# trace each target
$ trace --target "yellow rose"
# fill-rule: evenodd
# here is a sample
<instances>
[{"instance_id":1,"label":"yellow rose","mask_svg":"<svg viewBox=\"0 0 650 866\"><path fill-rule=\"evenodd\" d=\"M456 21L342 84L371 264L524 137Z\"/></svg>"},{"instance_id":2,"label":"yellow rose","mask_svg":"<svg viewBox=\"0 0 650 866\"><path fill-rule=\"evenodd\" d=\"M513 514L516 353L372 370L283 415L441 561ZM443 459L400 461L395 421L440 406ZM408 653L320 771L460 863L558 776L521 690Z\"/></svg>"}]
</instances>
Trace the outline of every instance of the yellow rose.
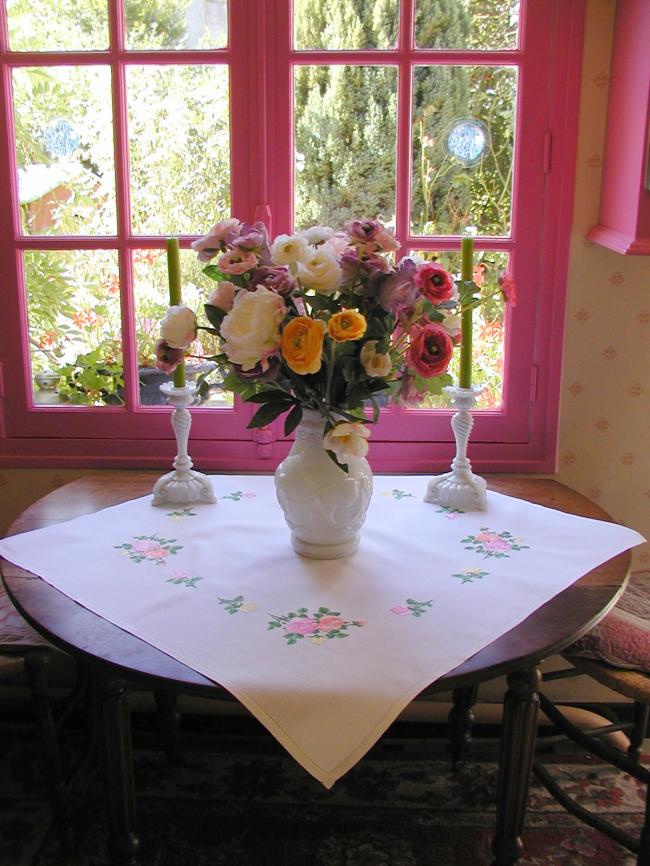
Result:
<instances>
[{"instance_id":1,"label":"yellow rose","mask_svg":"<svg viewBox=\"0 0 650 866\"><path fill-rule=\"evenodd\" d=\"M367 323L364 316L356 311L352 310L343 310L343 311L333 314L328 323L328 331L331 338L337 342L345 342L360 339L365 333L367 327Z\"/></svg>"},{"instance_id":2,"label":"yellow rose","mask_svg":"<svg viewBox=\"0 0 650 866\"><path fill-rule=\"evenodd\" d=\"M304 316L298 316L289 321L282 332L281 349L282 354L287 364L293 372L303 375L316 373L320 370L322 354L325 326L323 321Z\"/></svg>"}]
</instances>

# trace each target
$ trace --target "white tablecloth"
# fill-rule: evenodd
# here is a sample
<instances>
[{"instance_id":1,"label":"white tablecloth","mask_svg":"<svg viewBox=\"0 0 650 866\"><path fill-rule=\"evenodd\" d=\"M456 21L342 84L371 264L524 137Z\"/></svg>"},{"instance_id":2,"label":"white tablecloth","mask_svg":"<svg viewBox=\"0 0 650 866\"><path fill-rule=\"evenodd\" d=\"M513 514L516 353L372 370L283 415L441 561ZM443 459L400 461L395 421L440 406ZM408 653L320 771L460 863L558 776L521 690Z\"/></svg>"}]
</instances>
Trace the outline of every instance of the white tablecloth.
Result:
<instances>
[{"instance_id":1,"label":"white tablecloth","mask_svg":"<svg viewBox=\"0 0 650 866\"><path fill-rule=\"evenodd\" d=\"M362 757L416 694L511 628L590 569L644 540L637 532L614 524L572 516L489 491L487 511L463 514L422 502L427 479L414 476L375 477L373 497L357 554L337 561L318 561L300 557L291 548L288 529L277 504L270 476L213 476L218 504L175 509L152 507L149 496L64 523L0 541L0 556L38 575L81 604L224 686L238 698L308 771L328 787Z\"/></svg>"}]
</instances>

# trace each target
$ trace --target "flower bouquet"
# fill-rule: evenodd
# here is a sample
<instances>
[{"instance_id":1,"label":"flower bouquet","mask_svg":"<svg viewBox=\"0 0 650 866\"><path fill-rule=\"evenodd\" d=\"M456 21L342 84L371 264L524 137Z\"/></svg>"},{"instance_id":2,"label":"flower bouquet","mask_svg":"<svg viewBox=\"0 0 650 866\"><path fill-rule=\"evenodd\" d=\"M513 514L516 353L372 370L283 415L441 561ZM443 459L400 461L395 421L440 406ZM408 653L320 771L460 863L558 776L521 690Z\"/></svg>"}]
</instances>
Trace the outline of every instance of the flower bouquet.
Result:
<instances>
[{"instance_id":1,"label":"flower bouquet","mask_svg":"<svg viewBox=\"0 0 650 866\"><path fill-rule=\"evenodd\" d=\"M309 556L316 547L337 545L347 530L363 521L371 492L371 475L364 467L371 424L379 419L380 399L411 406L451 384L448 366L461 337L461 314L476 305L478 288L471 280L457 283L440 264L408 256L394 262L399 243L381 222L368 219L349 221L341 233L320 225L270 241L264 223L244 224L233 218L218 222L207 235L191 244L215 285L204 307L207 324L199 325L194 311L176 302L164 318L157 350L158 366L170 373L182 362L184 352L202 328L218 338L220 351L212 357L223 376L223 387L258 407L248 426L263 427L284 414L284 432L287 437L298 427L295 449L275 474L278 497L295 537L299 521ZM320 502L335 485L327 473L337 473L343 493L336 501ZM303 528L312 504L314 513L309 520L317 529ZM325 526L330 524L329 541L321 542ZM299 461L286 479L294 456ZM305 451L313 454L306 467Z\"/></svg>"},{"instance_id":2,"label":"flower bouquet","mask_svg":"<svg viewBox=\"0 0 650 866\"><path fill-rule=\"evenodd\" d=\"M407 257L394 266L392 259L399 246L387 229L374 219L349 221L343 234L318 226L291 236L281 234L270 244L264 224L245 225L233 218L218 223L208 235L191 244L206 265L203 273L216 283L204 307L207 325L199 325L193 311L181 305L172 306L162 323L161 338L157 345L157 365L169 373L175 369L200 328L219 337L221 352L210 357L220 367L224 388L259 406L248 427L262 427L285 414L284 431L287 437L299 424L306 409L320 413L324 422L323 448L344 471L349 456L366 456L370 424L378 420L380 395L411 406L428 394L438 394L452 381L447 369L460 335L460 296L453 278L439 264Z\"/></svg>"}]
</instances>

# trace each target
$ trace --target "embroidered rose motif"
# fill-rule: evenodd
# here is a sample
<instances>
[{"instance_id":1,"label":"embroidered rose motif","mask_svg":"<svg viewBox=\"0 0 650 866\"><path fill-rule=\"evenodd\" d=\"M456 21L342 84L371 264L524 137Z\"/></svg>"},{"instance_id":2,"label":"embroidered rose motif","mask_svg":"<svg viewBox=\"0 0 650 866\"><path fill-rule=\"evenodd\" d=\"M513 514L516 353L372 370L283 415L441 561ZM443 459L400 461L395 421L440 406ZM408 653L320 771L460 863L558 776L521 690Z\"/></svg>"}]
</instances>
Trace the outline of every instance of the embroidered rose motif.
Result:
<instances>
[{"instance_id":1,"label":"embroidered rose motif","mask_svg":"<svg viewBox=\"0 0 650 866\"><path fill-rule=\"evenodd\" d=\"M523 544L523 538L515 538L508 530L498 533L490 530L486 527L482 527L477 535L469 535L462 539L460 543L465 544L465 549L484 554L484 558L494 557L499 558L509 557L511 552L530 548Z\"/></svg>"},{"instance_id":2,"label":"embroidered rose motif","mask_svg":"<svg viewBox=\"0 0 650 866\"><path fill-rule=\"evenodd\" d=\"M227 612L232 615L240 612L245 613L253 612L258 609L258 605L254 602L246 602L243 595L238 595L237 597L230 599L218 598L218 603L222 605Z\"/></svg>"},{"instance_id":3,"label":"embroidered rose motif","mask_svg":"<svg viewBox=\"0 0 650 866\"><path fill-rule=\"evenodd\" d=\"M409 597L406 601L406 605L398 604L390 608L390 612L391 612L399 616L412 616L416 618L422 617L428 610L432 606L433 600L419 602Z\"/></svg>"},{"instance_id":4,"label":"embroidered rose motif","mask_svg":"<svg viewBox=\"0 0 650 866\"><path fill-rule=\"evenodd\" d=\"M303 607L283 615L271 615L271 619L268 624L268 630L277 629L282 629L288 645L294 645L300 640L308 638L309 643L317 646L323 644L328 640L336 638L345 638L349 636L348 629L352 627L360 628L367 624L365 620L356 620L348 621L342 618L340 613L321 606L318 610L310 615L308 608Z\"/></svg>"},{"instance_id":5,"label":"embroidered rose motif","mask_svg":"<svg viewBox=\"0 0 650 866\"><path fill-rule=\"evenodd\" d=\"M183 545L177 544L175 539L165 539L155 535L147 536L133 536L135 540L131 543L124 543L120 545L115 545L114 549L120 549L124 551L123 555L131 559L131 561L138 563L145 561L153 562L158 565L163 565L168 555L174 555L183 548Z\"/></svg>"},{"instance_id":6,"label":"embroidered rose motif","mask_svg":"<svg viewBox=\"0 0 650 866\"><path fill-rule=\"evenodd\" d=\"M199 576L190 574L190 572L184 571L176 571L165 581L177 585L183 585L192 588L196 588L196 583L203 579Z\"/></svg>"},{"instance_id":7,"label":"embroidered rose motif","mask_svg":"<svg viewBox=\"0 0 650 866\"><path fill-rule=\"evenodd\" d=\"M452 576L460 579L462 583L470 583L476 580L481 579L490 573L483 571L476 567L468 568L458 573L453 574Z\"/></svg>"}]
</instances>

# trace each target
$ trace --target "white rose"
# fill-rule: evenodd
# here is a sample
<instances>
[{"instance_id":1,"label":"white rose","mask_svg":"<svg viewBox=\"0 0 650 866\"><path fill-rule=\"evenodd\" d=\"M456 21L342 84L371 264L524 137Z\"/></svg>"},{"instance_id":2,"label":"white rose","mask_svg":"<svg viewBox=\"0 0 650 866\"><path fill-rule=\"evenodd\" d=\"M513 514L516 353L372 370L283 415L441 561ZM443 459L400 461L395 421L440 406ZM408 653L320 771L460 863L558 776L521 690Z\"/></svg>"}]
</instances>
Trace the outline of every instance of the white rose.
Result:
<instances>
[{"instance_id":1,"label":"white rose","mask_svg":"<svg viewBox=\"0 0 650 866\"><path fill-rule=\"evenodd\" d=\"M367 375L371 377L384 377L390 374L392 367L390 355L376 352L377 340L370 340L365 343L362 348L360 354L360 361Z\"/></svg>"},{"instance_id":2,"label":"white rose","mask_svg":"<svg viewBox=\"0 0 650 866\"><path fill-rule=\"evenodd\" d=\"M345 463L350 457L365 457L369 449L368 440L371 434L366 425L358 422L351 423L347 422L340 422L323 437L323 445L325 449L333 452L341 463Z\"/></svg>"},{"instance_id":3,"label":"white rose","mask_svg":"<svg viewBox=\"0 0 650 866\"><path fill-rule=\"evenodd\" d=\"M313 226L300 233L300 236L304 237L308 244L316 246L325 242L334 235L334 231L332 228L324 226Z\"/></svg>"},{"instance_id":4,"label":"white rose","mask_svg":"<svg viewBox=\"0 0 650 866\"><path fill-rule=\"evenodd\" d=\"M303 287L324 295L330 295L335 293L341 285L343 277L343 272L332 252L325 247L321 247L315 250L304 263L299 264L298 275Z\"/></svg>"},{"instance_id":5,"label":"white rose","mask_svg":"<svg viewBox=\"0 0 650 866\"><path fill-rule=\"evenodd\" d=\"M286 314L286 309L281 296L259 285L253 292L242 291L237 294L232 309L224 318L221 327L221 335L224 342L223 348L231 362L241 365L244 370L250 370L258 363L264 360L277 349L281 339L280 325Z\"/></svg>"},{"instance_id":6,"label":"white rose","mask_svg":"<svg viewBox=\"0 0 650 866\"><path fill-rule=\"evenodd\" d=\"M195 314L192 310L185 306L174 305L170 307L167 313L161 323L161 338L172 348L186 348L196 339L197 327L197 322Z\"/></svg>"},{"instance_id":7,"label":"white rose","mask_svg":"<svg viewBox=\"0 0 650 866\"><path fill-rule=\"evenodd\" d=\"M309 248L305 238L298 235L279 235L272 244L271 249L271 258L275 265L286 265L306 260L309 256Z\"/></svg>"}]
</instances>

